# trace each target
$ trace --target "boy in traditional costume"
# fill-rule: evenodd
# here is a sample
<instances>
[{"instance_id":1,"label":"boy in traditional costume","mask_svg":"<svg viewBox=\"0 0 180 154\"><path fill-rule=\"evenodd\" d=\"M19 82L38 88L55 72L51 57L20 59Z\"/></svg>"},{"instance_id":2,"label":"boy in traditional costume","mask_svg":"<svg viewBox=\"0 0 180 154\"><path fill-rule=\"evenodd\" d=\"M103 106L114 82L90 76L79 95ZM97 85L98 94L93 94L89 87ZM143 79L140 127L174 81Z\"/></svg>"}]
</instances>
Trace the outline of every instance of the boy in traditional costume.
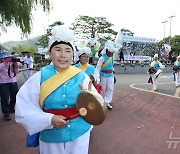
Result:
<instances>
[{"instance_id":1,"label":"boy in traditional costume","mask_svg":"<svg viewBox=\"0 0 180 154\"><path fill-rule=\"evenodd\" d=\"M102 53L102 55L99 59L95 70L95 76L100 83L101 87L101 94L105 101L109 110L112 109L112 105L110 104L112 100L114 85L114 72L113 61L112 57L114 53L118 51L118 47L116 43L112 41L107 41L104 48L101 53Z\"/></svg>"},{"instance_id":2,"label":"boy in traditional costume","mask_svg":"<svg viewBox=\"0 0 180 154\"><path fill-rule=\"evenodd\" d=\"M162 72L163 71L159 68L163 68L166 66L162 65L162 63L158 61L158 54L155 54L154 57L153 63L152 61L150 67L154 67L156 70L152 75L151 73L152 82L154 91L157 91L158 83L158 78L159 76Z\"/></svg>"},{"instance_id":3,"label":"boy in traditional costume","mask_svg":"<svg viewBox=\"0 0 180 154\"><path fill-rule=\"evenodd\" d=\"M17 98L15 112L15 118L17 122L23 125L30 135L40 132L39 146L40 154L87 154L88 152L90 133L92 126L83 120L81 116L78 116L78 112L76 108L76 99L79 93L83 90L88 88L90 79L88 75L85 74L85 72L71 65L73 57L73 47L71 42L74 40L74 35L72 31L65 26L61 25L62 26L55 26L51 32L52 36L49 42L49 50L48 52L52 61L52 64L41 68L40 71L35 74L22 86L17 95ZM93 85L90 90L96 91ZM68 117L71 117L70 120L67 120Z\"/></svg>"},{"instance_id":4,"label":"boy in traditional costume","mask_svg":"<svg viewBox=\"0 0 180 154\"><path fill-rule=\"evenodd\" d=\"M175 80L176 88L179 87L180 87L180 54L177 58L177 59L174 63L173 72L174 70L175 76Z\"/></svg>"},{"instance_id":5,"label":"boy in traditional costume","mask_svg":"<svg viewBox=\"0 0 180 154\"><path fill-rule=\"evenodd\" d=\"M73 66L80 68L78 69L84 70L87 75L94 74L95 68L94 66L89 64L89 61L91 53L91 49L89 47L86 47L82 48L79 52L79 63L78 63L75 65Z\"/></svg>"}]
</instances>

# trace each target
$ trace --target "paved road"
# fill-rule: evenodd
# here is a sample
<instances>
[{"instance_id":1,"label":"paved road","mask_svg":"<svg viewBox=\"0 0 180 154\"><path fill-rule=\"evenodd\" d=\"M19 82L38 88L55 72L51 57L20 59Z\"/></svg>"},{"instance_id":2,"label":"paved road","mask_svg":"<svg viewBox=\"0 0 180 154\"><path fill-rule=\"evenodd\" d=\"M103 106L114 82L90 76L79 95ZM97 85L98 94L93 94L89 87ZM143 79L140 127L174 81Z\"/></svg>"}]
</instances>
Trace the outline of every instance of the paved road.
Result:
<instances>
[{"instance_id":1,"label":"paved road","mask_svg":"<svg viewBox=\"0 0 180 154\"><path fill-rule=\"evenodd\" d=\"M176 141L180 142L180 99L174 84L170 73L163 73L159 79L159 87L158 92L151 92L152 84L147 84L148 74L116 74L117 82L115 86L114 94L112 103L113 107L113 111L109 111L106 119L103 124L94 127L91 136L89 154L145 154L180 154L180 143L175 146L168 144L172 141ZM36 148L26 148L25 145L26 132L20 125L16 124L14 120L8 122L0 121L0 132L1 136L0 141L0 150L2 154L30 154L37 153L38 149ZM20 83L19 81L20 86L24 81L19 73Z\"/></svg>"}]
</instances>

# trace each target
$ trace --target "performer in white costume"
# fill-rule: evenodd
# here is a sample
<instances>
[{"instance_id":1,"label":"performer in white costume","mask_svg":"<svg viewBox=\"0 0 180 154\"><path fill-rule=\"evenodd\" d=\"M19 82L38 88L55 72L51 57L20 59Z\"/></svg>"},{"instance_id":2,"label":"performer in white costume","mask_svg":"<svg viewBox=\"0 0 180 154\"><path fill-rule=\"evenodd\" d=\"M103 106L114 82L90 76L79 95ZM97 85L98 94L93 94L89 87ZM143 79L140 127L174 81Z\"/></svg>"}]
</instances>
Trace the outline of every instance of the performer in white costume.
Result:
<instances>
[{"instance_id":1,"label":"performer in white costume","mask_svg":"<svg viewBox=\"0 0 180 154\"><path fill-rule=\"evenodd\" d=\"M112 100L114 85L114 70L112 57L114 53L118 51L118 46L116 46L116 43L111 41L107 41L104 48L101 53L102 53L102 55L99 59L95 70L95 76L100 83L101 87L101 93L100 93L104 99L107 104L108 109L112 109L112 105L110 104Z\"/></svg>"},{"instance_id":2,"label":"performer in white costume","mask_svg":"<svg viewBox=\"0 0 180 154\"><path fill-rule=\"evenodd\" d=\"M24 72L23 70L23 75L26 81L27 80L32 76L33 65L34 61L32 57L30 52L27 52L27 54L24 58L24 68L23 66Z\"/></svg>"},{"instance_id":3,"label":"performer in white costume","mask_svg":"<svg viewBox=\"0 0 180 154\"><path fill-rule=\"evenodd\" d=\"M94 74L95 68L93 65L89 64L90 54L91 56L91 49L89 47L86 47L82 48L79 52L79 63L78 63L75 65L74 66L80 69L84 70L87 75Z\"/></svg>"},{"instance_id":4,"label":"performer in white costume","mask_svg":"<svg viewBox=\"0 0 180 154\"><path fill-rule=\"evenodd\" d=\"M175 81L176 87L180 87L180 54L177 58L177 59L174 63L174 68L173 66L174 70L175 76Z\"/></svg>"},{"instance_id":5,"label":"performer in white costume","mask_svg":"<svg viewBox=\"0 0 180 154\"><path fill-rule=\"evenodd\" d=\"M154 92L155 91L157 91L158 83L158 78L159 76L162 72L163 71L159 68L163 68L166 66L162 65L162 63L158 61L158 54L155 54L154 57L154 61L150 63L152 64L149 66L156 68L157 70L157 72L153 74L151 74L153 85Z\"/></svg>"},{"instance_id":6,"label":"performer in white costume","mask_svg":"<svg viewBox=\"0 0 180 154\"><path fill-rule=\"evenodd\" d=\"M71 65L73 56L73 48L71 43L74 39L74 35L72 31L65 26L61 25L62 26L56 26L51 30L52 37L49 41L49 50L48 52L53 63L52 65L48 65L40 69L40 71L35 74L22 86L17 95L17 98L15 112L15 116L16 122L20 123L27 130L30 135L40 132L39 146L40 150L40 154L88 154L88 150L89 144L90 133L92 126L85 121L78 115L74 117L71 116L78 113L76 106L76 99L78 95L82 90L87 89L97 92L94 86L89 87L90 80L88 75L87 75L81 70ZM70 120L64 120L68 117L72 117Z\"/></svg>"}]
</instances>

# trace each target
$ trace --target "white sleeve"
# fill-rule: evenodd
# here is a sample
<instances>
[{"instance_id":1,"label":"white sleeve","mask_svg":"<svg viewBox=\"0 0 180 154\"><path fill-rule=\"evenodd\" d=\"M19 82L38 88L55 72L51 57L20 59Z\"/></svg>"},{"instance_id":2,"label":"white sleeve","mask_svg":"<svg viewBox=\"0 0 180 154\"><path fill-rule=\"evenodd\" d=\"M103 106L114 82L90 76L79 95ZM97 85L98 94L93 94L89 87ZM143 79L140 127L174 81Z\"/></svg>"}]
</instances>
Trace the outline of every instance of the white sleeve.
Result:
<instances>
[{"instance_id":1,"label":"white sleeve","mask_svg":"<svg viewBox=\"0 0 180 154\"><path fill-rule=\"evenodd\" d=\"M51 121L53 114L43 112L39 104L40 88L40 79L41 77L40 72L37 72L36 74L32 76L29 80L26 81L20 89L16 97L15 115L15 119L17 123L19 123L24 126L24 127L28 132L31 135L35 133L39 132L46 129L51 129L53 128L53 124L52 126Z\"/></svg>"},{"instance_id":2,"label":"white sleeve","mask_svg":"<svg viewBox=\"0 0 180 154\"><path fill-rule=\"evenodd\" d=\"M160 68L165 68L165 64L164 66L160 61L159 64Z\"/></svg>"},{"instance_id":3,"label":"white sleeve","mask_svg":"<svg viewBox=\"0 0 180 154\"><path fill-rule=\"evenodd\" d=\"M100 73L101 67L104 61L104 58L101 56L99 59L97 64L95 70L94 74L96 78L98 83L100 82Z\"/></svg>"},{"instance_id":4,"label":"white sleeve","mask_svg":"<svg viewBox=\"0 0 180 154\"><path fill-rule=\"evenodd\" d=\"M33 68L33 65L34 61L32 57L30 57L29 66L31 68Z\"/></svg>"},{"instance_id":5,"label":"white sleeve","mask_svg":"<svg viewBox=\"0 0 180 154\"><path fill-rule=\"evenodd\" d=\"M154 63L152 62L151 61L150 67L154 67Z\"/></svg>"}]
</instances>

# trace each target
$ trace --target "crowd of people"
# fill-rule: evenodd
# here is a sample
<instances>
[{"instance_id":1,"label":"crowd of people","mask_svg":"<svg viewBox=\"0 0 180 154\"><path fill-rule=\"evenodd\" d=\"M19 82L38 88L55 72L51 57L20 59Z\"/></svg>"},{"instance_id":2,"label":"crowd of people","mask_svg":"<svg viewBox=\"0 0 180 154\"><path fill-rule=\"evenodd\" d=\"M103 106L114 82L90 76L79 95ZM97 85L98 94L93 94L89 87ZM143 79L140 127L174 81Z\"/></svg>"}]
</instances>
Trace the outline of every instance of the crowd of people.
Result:
<instances>
[{"instance_id":1,"label":"crowd of people","mask_svg":"<svg viewBox=\"0 0 180 154\"><path fill-rule=\"evenodd\" d=\"M0 51L0 57L1 61L0 66L0 91L2 112L6 121L12 120L11 119L10 113L15 113L15 118L16 122L24 126L28 133L29 138L35 134L37 134L38 141L37 147L39 144L39 153L47 154L54 153L52 154L60 153L87 154L89 145L90 133L93 128L91 124L85 121L81 116L77 116L79 111L76 108L76 99L81 92L87 90L95 93L99 92L107 106L107 109L112 110L112 100L115 80L113 62L113 54L120 51L120 60L124 60L123 53L123 48L119 49L115 42L111 41L107 41L101 51L101 55L97 62L96 66L89 63L91 55L91 49L88 47L81 48L73 47L73 42L75 38L73 31L63 25L59 26L55 26L51 31L52 35L49 40L48 53L52 61L49 65L43 67L32 76L33 64L34 62L30 52L22 52L23 56L20 60L20 62L13 61L13 56L6 51ZM155 71L149 72L151 81L156 92L158 85L157 79L162 72L161 68L165 68L158 60L158 55L154 54L154 60L149 67L155 68ZM174 65L178 67L177 71L175 73L176 81L176 87L180 87L180 73L179 69L180 65L180 56L178 56ZM18 88L16 73L22 72L26 81L19 90ZM101 90L97 89L97 85L101 87ZM72 117L70 119L66 117ZM94 80L93 85L92 80Z\"/></svg>"}]
</instances>

